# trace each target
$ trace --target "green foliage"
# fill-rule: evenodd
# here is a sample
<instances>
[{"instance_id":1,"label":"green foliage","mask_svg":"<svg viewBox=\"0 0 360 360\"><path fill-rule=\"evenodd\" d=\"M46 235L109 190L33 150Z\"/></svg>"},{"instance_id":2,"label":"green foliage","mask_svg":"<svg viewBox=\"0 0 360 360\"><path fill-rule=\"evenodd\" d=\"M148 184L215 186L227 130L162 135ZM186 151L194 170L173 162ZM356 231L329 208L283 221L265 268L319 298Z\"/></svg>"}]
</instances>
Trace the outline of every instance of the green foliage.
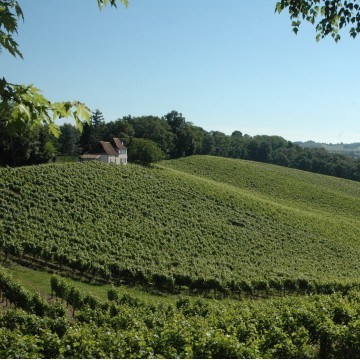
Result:
<instances>
[{"instance_id":1,"label":"green foliage","mask_svg":"<svg viewBox=\"0 0 360 360\"><path fill-rule=\"evenodd\" d=\"M100 10L105 6L109 4L114 7L117 7L117 0L96 0L98 1L98 5ZM119 2L124 4L127 8L128 4L128 0L118 0Z\"/></svg>"},{"instance_id":2,"label":"green foliage","mask_svg":"<svg viewBox=\"0 0 360 360\"><path fill-rule=\"evenodd\" d=\"M23 358L167 358L357 358L359 350L359 334L360 292L352 291L347 295L337 294L282 298L256 301L246 300L240 302L222 303L200 299L178 298L175 306L167 303L165 299L156 301L124 294L110 304L97 302L92 308L84 300L79 304L75 318L68 312L56 317L49 317L45 314L36 314L15 308L4 311L0 310L0 357ZM61 283L75 294L81 294L81 291L62 278L53 277L51 282ZM81 299L91 298L90 294L82 294ZM5 283L0 281L0 290ZM20 285L21 292L26 292ZM68 295L62 300L69 300Z\"/></svg>"},{"instance_id":3,"label":"green foliage","mask_svg":"<svg viewBox=\"0 0 360 360\"><path fill-rule=\"evenodd\" d=\"M302 20L304 20L316 26L316 40L318 41L326 36L331 35L337 43L340 39L339 30L348 26L350 27L349 32L350 36L354 38L360 33L360 5L358 0L345 1L335 0L282 0L277 2L275 11L280 13L287 8L292 22L291 24L296 35Z\"/></svg>"},{"instance_id":4,"label":"green foliage","mask_svg":"<svg viewBox=\"0 0 360 360\"><path fill-rule=\"evenodd\" d=\"M8 127L4 126L4 124L0 124L0 166L16 166L34 164L45 163L54 157L56 152L54 143L56 139L52 136L51 136L46 126L37 126L30 129L30 127L24 129L22 133L11 133Z\"/></svg>"},{"instance_id":5,"label":"green foliage","mask_svg":"<svg viewBox=\"0 0 360 360\"><path fill-rule=\"evenodd\" d=\"M3 47L6 50L13 56L18 56L22 58L22 55L16 42L13 37L13 33L17 34L17 21L24 18L21 8L16 0L2 0L0 3L0 50L1 52Z\"/></svg>"},{"instance_id":6,"label":"green foliage","mask_svg":"<svg viewBox=\"0 0 360 360\"><path fill-rule=\"evenodd\" d=\"M237 189L254 193L271 202L281 203L286 206L294 207L309 211L324 211L332 213L342 214L347 217L357 217L360 207L358 199L360 188L358 183L321 175L318 175L277 166L255 162L204 156L195 156L188 158L162 162L161 165L232 186Z\"/></svg>"},{"instance_id":7,"label":"green foliage","mask_svg":"<svg viewBox=\"0 0 360 360\"><path fill-rule=\"evenodd\" d=\"M90 110L83 104L77 101L57 102L52 103L43 96L40 91L32 85L27 86L23 85L18 85L9 83L3 78L0 82L0 117L2 122L13 132L23 132L26 127L46 124L51 134L57 137L60 135L59 128L55 123L56 118L65 118L70 117L74 119L77 126L82 130L82 121L85 120L88 122L90 118Z\"/></svg>"},{"instance_id":8,"label":"green foliage","mask_svg":"<svg viewBox=\"0 0 360 360\"><path fill-rule=\"evenodd\" d=\"M151 165L149 164L157 162L165 158L163 153L156 143L152 141L147 139L133 138L130 145L129 150L129 162L134 162L146 166Z\"/></svg>"},{"instance_id":9,"label":"green foliage","mask_svg":"<svg viewBox=\"0 0 360 360\"><path fill-rule=\"evenodd\" d=\"M92 114L91 118L89 123L84 123L84 127L79 139L79 144L83 153L91 150L101 141L104 140L105 124L103 115L100 110L96 109Z\"/></svg>"},{"instance_id":10,"label":"green foliage","mask_svg":"<svg viewBox=\"0 0 360 360\"><path fill-rule=\"evenodd\" d=\"M76 156L80 153L79 149L80 131L75 127L70 124L66 123L60 126L60 135L57 143L58 153L69 157L72 156Z\"/></svg>"},{"instance_id":11,"label":"green foliage","mask_svg":"<svg viewBox=\"0 0 360 360\"><path fill-rule=\"evenodd\" d=\"M108 290L108 300L111 301L116 301L118 299L118 295L115 289L114 288L110 288L112 289Z\"/></svg>"},{"instance_id":12,"label":"green foliage","mask_svg":"<svg viewBox=\"0 0 360 360\"><path fill-rule=\"evenodd\" d=\"M56 317L64 315L64 310L56 305L52 306L47 303L38 293L33 294L22 287L18 282L14 281L12 277L8 275L4 269L0 266L0 289L2 296L6 298L9 302L13 304L17 307L40 316L48 315L47 316L56 318Z\"/></svg>"},{"instance_id":13,"label":"green foliage","mask_svg":"<svg viewBox=\"0 0 360 360\"><path fill-rule=\"evenodd\" d=\"M258 161L329 175L355 180L360 180L360 160L346 156L331 153L319 148L302 148L278 136L254 136L244 135L239 131L235 131L229 136L217 131L213 132L207 132L203 129L185 121L184 117L176 111L171 112L162 118L151 116L131 117L130 115L114 121L105 123L104 119L100 111L96 110L92 115L90 124L84 122L82 134L74 125L66 124L60 127L61 134L58 140L53 136L48 139L55 146L57 155L62 156L72 154L76 157L79 153L91 150L102 140L110 141L114 137L120 138L128 148L133 138L139 138L153 141L161 150L165 159L182 157L197 154L204 154ZM42 140L37 138L38 134L48 130L46 126L26 127L20 131L15 131L4 123L0 123L0 164L5 165L17 166L46 162L54 155L53 147L50 142L46 145L42 134ZM140 161L135 156L133 161Z\"/></svg>"},{"instance_id":14,"label":"green foliage","mask_svg":"<svg viewBox=\"0 0 360 360\"><path fill-rule=\"evenodd\" d=\"M235 131L229 136L218 131L209 132L186 121L182 114L176 111L172 111L161 118L154 116L133 117L129 115L115 121L95 124L92 120L90 126L84 123L84 130L80 141L83 151L88 151L102 140L110 141L113 137L117 137L124 141L125 146L130 147L132 138L140 138L150 140L156 143L163 152L166 159L184 157L194 155L211 155L250 160L268 163L354 180L360 180L360 159L330 153L324 149L315 148L305 149L278 136L257 135L252 137L239 131Z\"/></svg>"}]
</instances>

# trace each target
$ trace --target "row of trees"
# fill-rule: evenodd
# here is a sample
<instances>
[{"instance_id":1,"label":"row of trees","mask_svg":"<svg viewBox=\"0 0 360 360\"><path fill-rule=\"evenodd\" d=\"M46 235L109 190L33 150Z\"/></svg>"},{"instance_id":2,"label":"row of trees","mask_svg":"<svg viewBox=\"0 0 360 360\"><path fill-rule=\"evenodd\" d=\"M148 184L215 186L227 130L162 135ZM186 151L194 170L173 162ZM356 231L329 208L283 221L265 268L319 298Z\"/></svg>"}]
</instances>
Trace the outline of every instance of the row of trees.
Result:
<instances>
[{"instance_id":1,"label":"row of trees","mask_svg":"<svg viewBox=\"0 0 360 360\"><path fill-rule=\"evenodd\" d=\"M85 123L82 134L75 126L66 123L60 127L61 133L58 138L51 135L45 126L38 126L21 133L11 133L4 126L0 130L0 165L16 166L46 162L58 155L76 156L83 152L89 151L101 140L109 140L113 137L119 137L129 149L129 161L145 165L163 159L171 159L194 155L209 155L243 159L268 163L355 180L360 180L360 159L355 159L342 155L328 153L325 149L315 148L303 148L278 136L270 136L264 135L250 136L239 131L234 131L230 136L218 131L207 131L185 120L182 114L176 111L172 111L161 118L156 116L149 116L133 117L129 115L111 122L106 122L101 112L96 109L91 118L90 124Z\"/></svg>"},{"instance_id":2,"label":"row of trees","mask_svg":"<svg viewBox=\"0 0 360 360\"><path fill-rule=\"evenodd\" d=\"M250 136L239 131L234 131L230 136L218 131L207 131L185 120L181 113L172 111L161 118L154 116L133 117L129 115L115 121L105 123L102 114L98 111L93 114L91 125L85 124L83 133L79 137L79 141L69 144L69 138L63 131L59 141L60 149L75 149L77 144L86 152L101 139L109 139L114 136L120 137L129 148L129 161L136 161L145 160L145 154L156 154L156 156L148 155L150 159L158 159L162 157L166 159L177 158L193 155L211 155L250 160L264 162L329 175L355 180L360 180L360 160L341 155L328 153L324 148L305 149L278 136L268 136L264 135ZM141 154L134 149L139 147L138 139L143 139L143 150ZM71 126L64 124L63 129L70 133ZM154 144L161 150L163 156L155 149ZM77 132L73 126L72 131Z\"/></svg>"}]
</instances>

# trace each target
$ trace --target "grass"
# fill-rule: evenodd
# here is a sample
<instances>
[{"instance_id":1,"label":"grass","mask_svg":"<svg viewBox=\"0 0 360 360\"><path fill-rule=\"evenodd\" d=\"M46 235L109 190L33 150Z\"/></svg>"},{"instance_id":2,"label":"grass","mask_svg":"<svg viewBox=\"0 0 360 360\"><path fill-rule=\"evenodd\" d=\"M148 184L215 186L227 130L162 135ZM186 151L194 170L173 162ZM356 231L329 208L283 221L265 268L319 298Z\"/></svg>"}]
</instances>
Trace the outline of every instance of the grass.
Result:
<instances>
[{"instance_id":1,"label":"grass","mask_svg":"<svg viewBox=\"0 0 360 360\"><path fill-rule=\"evenodd\" d=\"M119 295L127 294L151 303L157 303L174 304L179 297L179 295L162 294L159 292L146 292L143 288L136 286L125 286L127 285L116 286L108 284L101 285L97 285L71 279L70 277L67 277L67 282L84 292L92 295L103 301L107 301L107 294L108 290L115 288ZM49 298L51 295L50 279L53 274L39 270L36 270L28 268L13 262L7 262L5 268L8 273L27 290L40 293L45 298ZM194 296L190 298L191 302L195 301L198 297Z\"/></svg>"}]
</instances>

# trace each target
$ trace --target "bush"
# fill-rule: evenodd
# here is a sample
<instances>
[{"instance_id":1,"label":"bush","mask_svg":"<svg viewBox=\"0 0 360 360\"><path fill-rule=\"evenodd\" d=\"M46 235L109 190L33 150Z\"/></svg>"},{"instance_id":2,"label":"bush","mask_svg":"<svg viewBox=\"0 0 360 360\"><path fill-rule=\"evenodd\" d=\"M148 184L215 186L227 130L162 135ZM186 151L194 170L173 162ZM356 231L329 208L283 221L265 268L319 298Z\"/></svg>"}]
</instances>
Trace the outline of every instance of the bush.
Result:
<instances>
[{"instance_id":1,"label":"bush","mask_svg":"<svg viewBox=\"0 0 360 360\"><path fill-rule=\"evenodd\" d=\"M152 163L160 161L164 158L164 154L155 142L147 139L133 138L130 145L129 150L129 162L133 162L141 165L148 166Z\"/></svg>"}]
</instances>

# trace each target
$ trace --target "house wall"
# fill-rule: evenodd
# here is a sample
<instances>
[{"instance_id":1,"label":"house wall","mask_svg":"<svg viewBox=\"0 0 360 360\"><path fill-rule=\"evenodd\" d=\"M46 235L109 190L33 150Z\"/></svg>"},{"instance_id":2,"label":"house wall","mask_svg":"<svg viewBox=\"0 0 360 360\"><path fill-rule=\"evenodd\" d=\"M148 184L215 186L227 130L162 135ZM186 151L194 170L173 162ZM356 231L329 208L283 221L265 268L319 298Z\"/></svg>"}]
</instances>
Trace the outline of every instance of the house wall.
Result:
<instances>
[{"instance_id":1,"label":"house wall","mask_svg":"<svg viewBox=\"0 0 360 360\"><path fill-rule=\"evenodd\" d=\"M118 156L119 160L119 164L127 164L127 154L121 154Z\"/></svg>"},{"instance_id":2,"label":"house wall","mask_svg":"<svg viewBox=\"0 0 360 360\"><path fill-rule=\"evenodd\" d=\"M99 159L101 161L105 163L109 164L113 163L118 165L123 164L127 164L127 154L121 154L116 156L108 155L101 155Z\"/></svg>"},{"instance_id":3,"label":"house wall","mask_svg":"<svg viewBox=\"0 0 360 360\"><path fill-rule=\"evenodd\" d=\"M121 164L127 164L127 150L117 149L118 154L117 156L116 163L120 165Z\"/></svg>"},{"instance_id":4,"label":"house wall","mask_svg":"<svg viewBox=\"0 0 360 360\"><path fill-rule=\"evenodd\" d=\"M108 163L112 164L110 163L116 164L117 162L116 156L114 156L108 155Z\"/></svg>"},{"instance_id":5,"label":"house wall","mask_svg":"<svg viewBox=\"0 0 360 360\"><path fill-rule=\"evenodd\" d=\"M101 162L108 163L108 156L106 155L101 155L99 159Z\"/></svg>"},{"instance_id":6,"label":"house wall","mask_svg":"<svg viewBox=\"0 0 360 360\"><path fill-rule=\"evenodd\" d=\"M99 159L101 161L105 163L116 163L116 159L115 156L107 155L101 155Z\"/></svg>"}]
</instances>

